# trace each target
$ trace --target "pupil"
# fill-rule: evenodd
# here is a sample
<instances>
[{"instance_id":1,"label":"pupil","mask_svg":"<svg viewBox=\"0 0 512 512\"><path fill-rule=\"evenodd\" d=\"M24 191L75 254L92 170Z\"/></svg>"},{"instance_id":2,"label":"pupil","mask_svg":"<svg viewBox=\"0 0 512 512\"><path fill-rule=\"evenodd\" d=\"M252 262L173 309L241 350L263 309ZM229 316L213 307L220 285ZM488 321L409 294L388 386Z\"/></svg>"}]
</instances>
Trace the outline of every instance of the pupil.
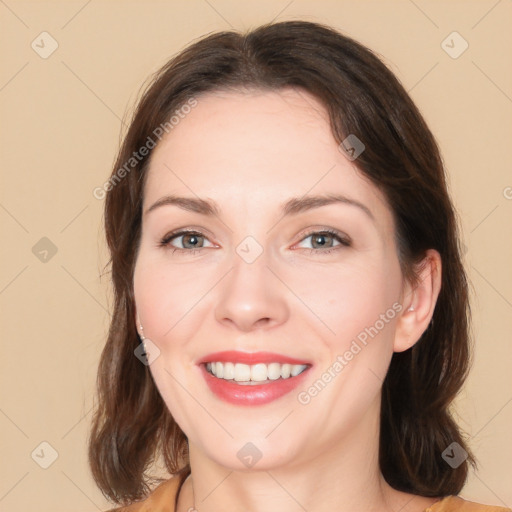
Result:
<instances>
[{"instance_id":1,"label":"pupil","mask_svg":"<svg viewBox=\"0 0 512 512\"><path fill-rule=\"evenodd\" d=\"M325 235L318 235L316 238L316 242L323 246L324 244L325 246L325 240L323 243L318 241L321 239L324 239L325 237Z\"/></svg>"},{"instance_id":2,"label":"pupil","mask_svg":"<svg viewBox=\"0 0 512 512\"><path fill-rule=\"evenodd\" d=\"M195 235L190 235L188 236L192 239L195 239L195 243L193 242L192 242L194 246L197 242L197 236Z\"/></svg>"}]
</instances>

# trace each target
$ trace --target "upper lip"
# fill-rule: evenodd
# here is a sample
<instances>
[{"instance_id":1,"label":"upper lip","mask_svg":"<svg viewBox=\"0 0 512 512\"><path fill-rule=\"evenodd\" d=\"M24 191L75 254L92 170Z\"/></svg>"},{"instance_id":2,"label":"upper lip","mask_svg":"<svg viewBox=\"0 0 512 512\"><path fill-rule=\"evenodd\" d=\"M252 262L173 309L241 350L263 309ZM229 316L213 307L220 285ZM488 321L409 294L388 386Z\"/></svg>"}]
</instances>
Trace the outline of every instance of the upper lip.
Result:
<instances>
[{"instance_id":1,"label":"upper lip","mask_svg":"<svg viewBox=\"0 0 512 512\"><path fill-rule=\"evenodd\" d=\"M266 364L274 362L284 364L311 365L311 363L307 361L291 357L281 354L269 352L247 352L232 350L211 353L201 358L197 363L198 365L209 362L226 362L241 363L249 365L254 365L260 363L264 363Z\"/></svg>"}]
</instances>

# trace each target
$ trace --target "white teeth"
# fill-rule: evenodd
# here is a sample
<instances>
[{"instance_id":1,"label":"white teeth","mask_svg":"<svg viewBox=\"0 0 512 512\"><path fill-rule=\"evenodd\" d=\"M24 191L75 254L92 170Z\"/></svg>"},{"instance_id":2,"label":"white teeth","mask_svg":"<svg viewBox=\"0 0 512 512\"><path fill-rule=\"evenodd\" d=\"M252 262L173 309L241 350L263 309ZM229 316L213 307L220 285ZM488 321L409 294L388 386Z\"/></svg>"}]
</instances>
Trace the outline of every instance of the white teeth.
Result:
<instances>
[{"instance_id":1,"label":"white teeth","mask_svg":"<svg viewBox=\"0 0 512 512\"><path fill-rule=\"evenodd\" d=\"M218 378L229 380L234 380L237 382L262 382L276 380L280 378L285 379L296 376L303 372L307 367L307 365L298 365L274 363L266 364L260 363L253 365L249 365L240 363L224 362L209 362L205 364L207 370Z\"/></svg>"},{"instance_id":2,"label":"white teeth","mask_svg":"<svg viewBox=\"0 0 512 512\"><path fill-rule=\"evenodd\" d=\"M293 377L296 376L302 372L301 365L293 365L291 368L291 374Z\"/></svg>"},{"instance_id":3,"label":"white teeth","mask_svg":"<svg viewBox=\"0 0 512 512\"><path fill-rule=\"evenodd\" d=\"M253 381L257 381L259 382L267 380L267 366L264 364L257 364L251 367L251 380Z\"/></svg>"},{"instance_id":4,"label":"white teeth","mask_svg":"<svg viewBox=\"0 0 512 512\"><path fill-rule=\"evenodd\" d=\"M217 361L216 366L215 374L219 376L219 378L223 378L223 367L222 363L218 362Z\"/></svg>"},{"instance_id":5,"label":"white teeth","mask_svg":"<svg viewBox=\"0 0 512 512\"><path fill-rule=\"evenodd\" d=\"M244 364L236 363L234 369L234 381L249 381L251 376L251 366ZM217 362L217 370L219 369L219 365L224 365L220 362ZM223 378L220 375L219 378Z\"/></svg>"},{"instance_id":6,"label":"white teeth","mask_svg":"<svg viewBox=\"0 0 512 512\"><path fill-rule=\"evenodd\" d=\"M268 367L268 379L271 380L276 380L281 377L281 364L277 363L270 363Z\"/></svg>"},{"instance_id":7,"label":"white teeth","mask_svg":"<svg viewBox=\"0 0 512 512\"><path fill-rule=\"evenodd\" d=\"M290 364L283 364L281 370L281 374L282 378L286 378L290 377L292 365Z\"/></svg>"},{"instance_id":8,"label":"white teeth","mask_svg":"<svg viewBox=\"0 0 512 512\"><path fill-rule=\"evenodd\" d=\"M235 375L235 365L230 362L229 362L222 364L224 373L223 374L223 378L231 380L234 379Z\"/></svg>"}]
</instances>

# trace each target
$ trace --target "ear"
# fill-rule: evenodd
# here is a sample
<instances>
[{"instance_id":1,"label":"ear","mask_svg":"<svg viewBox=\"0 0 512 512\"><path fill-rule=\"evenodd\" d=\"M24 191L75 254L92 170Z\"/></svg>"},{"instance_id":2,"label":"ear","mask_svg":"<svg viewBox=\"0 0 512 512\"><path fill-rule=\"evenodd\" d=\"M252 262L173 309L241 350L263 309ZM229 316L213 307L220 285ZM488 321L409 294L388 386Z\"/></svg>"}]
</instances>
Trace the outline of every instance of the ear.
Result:
<instances>
[{"instance_id":1,"label":"ear","mask_svg":"<svg viewBox=\"0 0 512 512\"><path fill-rule=\"evenodd\" d=\"M428 249L425 257L417 266L418 281L415 285L406 281L402 292L401 303L403 307L402 312L396 323L394 346L394 352L401 352L407 350L417 342L428 327L432 317L441 287L442 265L439 252L433 249Z\"/></svg>"}]
</instances>

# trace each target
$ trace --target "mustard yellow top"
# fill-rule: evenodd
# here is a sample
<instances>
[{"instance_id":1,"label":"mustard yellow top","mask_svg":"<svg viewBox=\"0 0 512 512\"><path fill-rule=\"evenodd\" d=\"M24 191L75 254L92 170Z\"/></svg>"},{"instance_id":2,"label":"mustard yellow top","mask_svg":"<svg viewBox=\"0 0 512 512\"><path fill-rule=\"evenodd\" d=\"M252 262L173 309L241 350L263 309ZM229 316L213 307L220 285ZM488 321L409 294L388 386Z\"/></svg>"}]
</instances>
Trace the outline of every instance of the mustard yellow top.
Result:
<instances>
[{"instance_id":1,"label":"mustard yellow top","mask_svg":"<svg viewBox=\"0 0 512 512\"><path fill-rule=\"evenodd\" d=\"M105 512L175 512L178 493L183 479L180 475L176 475L171 478L161 483L144 499L125 507L111 509ZM502 507L485 505L469 501L457 496L446 496L429 507L423 512L512 512L512 509Z\"/></svg>"}]
</instances>

